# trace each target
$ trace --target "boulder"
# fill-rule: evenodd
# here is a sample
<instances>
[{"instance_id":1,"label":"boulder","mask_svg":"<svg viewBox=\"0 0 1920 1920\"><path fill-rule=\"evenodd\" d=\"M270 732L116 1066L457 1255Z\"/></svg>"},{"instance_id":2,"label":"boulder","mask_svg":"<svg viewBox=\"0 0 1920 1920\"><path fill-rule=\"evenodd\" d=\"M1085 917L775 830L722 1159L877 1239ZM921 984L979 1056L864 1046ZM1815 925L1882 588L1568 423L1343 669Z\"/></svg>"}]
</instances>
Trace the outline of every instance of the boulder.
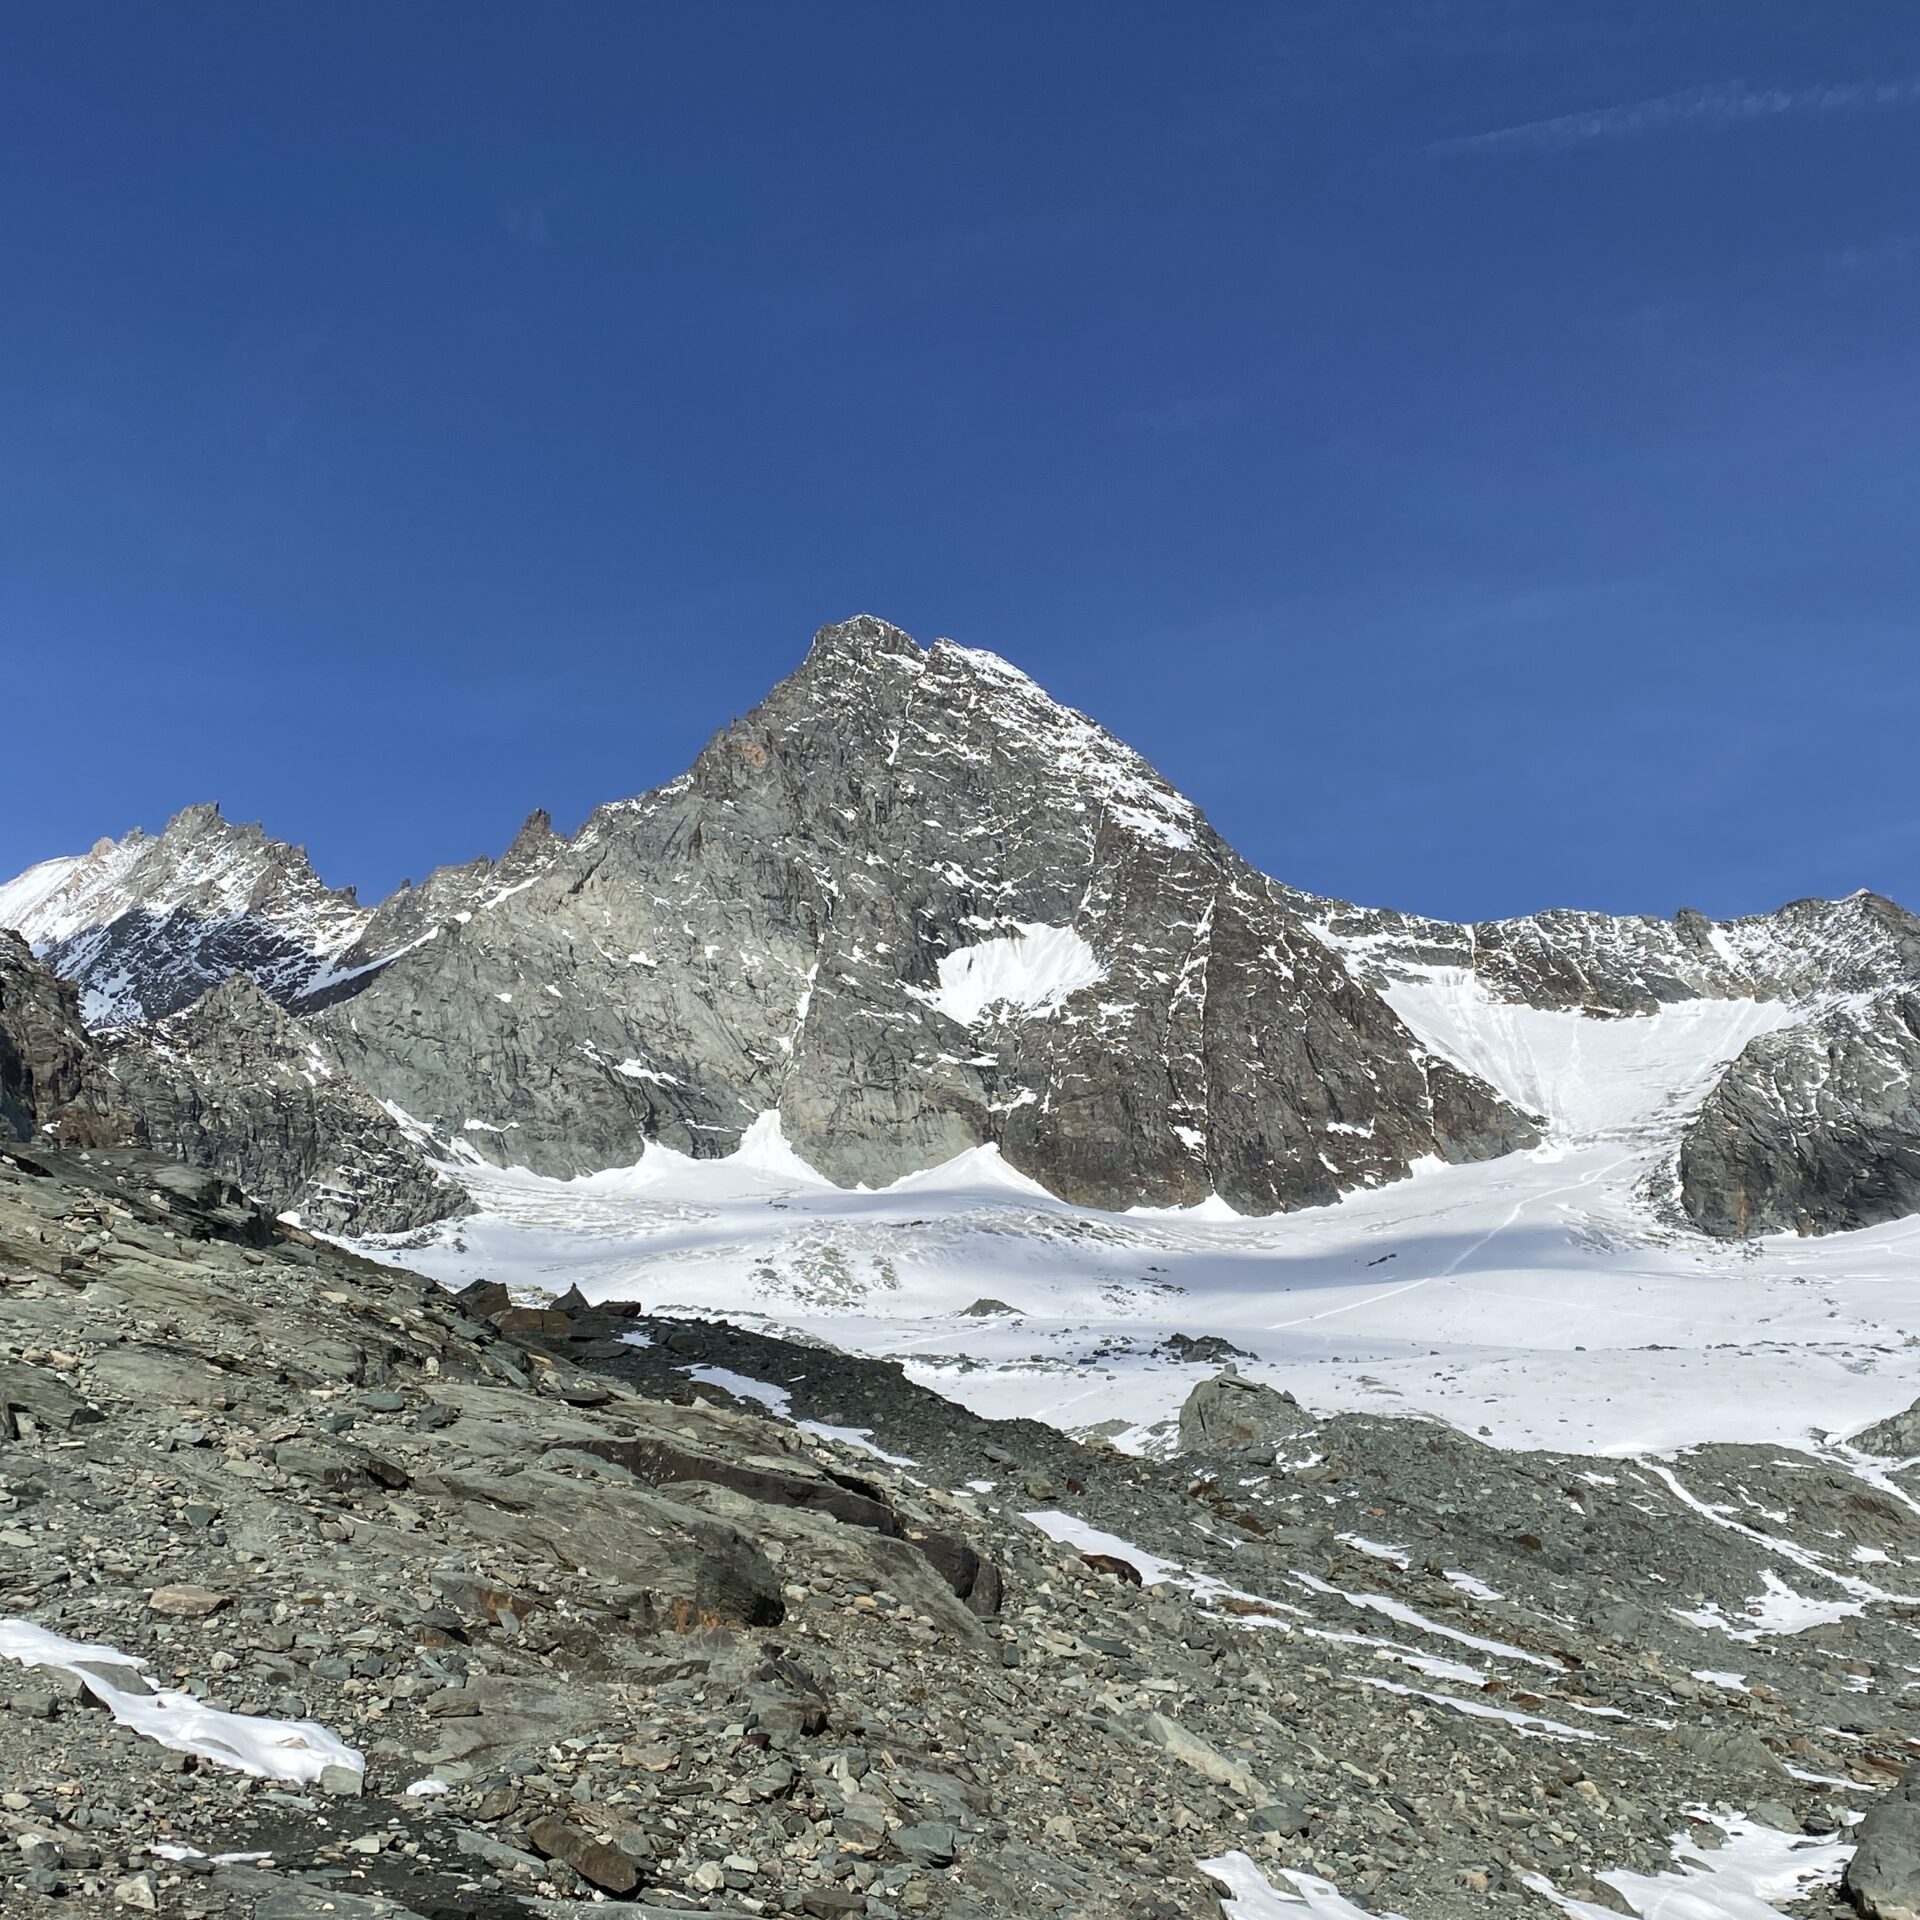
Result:
<instances>
[{"instance_id":1,"label":"boulder","mask_svg":"<svg viewBox=\"0 0 1920 1920\"><path fill-rule=\"evenodd\" d=\"M528 1828L528 1838L541 1855L563 1862L592 1884L620 1896L633 1892L639 1883L639 1872L633 1860L615 1847L598 1840L577 1827L550 1815L534 1820Z\"/></svg>"},{"instance_id":2,"label":"boulder","mask_svg":"<svg viewBox=\"0 0 1920 1920\"><path fill-rule=\"evenodd\" d=\"M1314 1420L1291 1395L1244 1377L1231 1364L1222 1373L1193 1387L1178 1417L1182 1450L1201 1453L1268 1452L1314 1427Z\"/></svg>"},{"instance_id":3,"label":"boulder","mask_svg":"<svg viewBox=\"0 0 1920 1920\"><path fill-rule=\"evenodd\" d=\"M1910 1768L1897 1787L1869 1811L1856 1830L1857 1846L1844 1878L1844 1889L1867 1920L1920 1920L1920 1770Z\"/></svg>"},{"instance_id":4,"label":"boulder","mask_svg":"<svg viewBox=\"0 0 1920 1920\"><path fill-rule=\"evenodd\" d=\"M1890 1458L1911 1458L1920 1455L1920 1400L1913 1405L1874 1424L1853 1436L1852 1444L1863 1451Z\"/></svg>"}]
</instances>

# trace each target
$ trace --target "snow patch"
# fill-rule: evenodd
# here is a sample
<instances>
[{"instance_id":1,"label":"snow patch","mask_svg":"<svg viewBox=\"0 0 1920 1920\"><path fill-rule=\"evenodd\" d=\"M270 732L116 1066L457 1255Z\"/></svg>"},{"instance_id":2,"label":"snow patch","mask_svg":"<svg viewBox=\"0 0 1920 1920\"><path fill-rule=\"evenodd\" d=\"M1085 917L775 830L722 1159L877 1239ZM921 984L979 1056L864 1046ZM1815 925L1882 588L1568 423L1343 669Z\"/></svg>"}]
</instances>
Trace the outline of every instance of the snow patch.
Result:
<instances>
[{"instance_id":1,"label":"snow patch","mask_svg":"<svg viewBox=\"0 0 1920 1920\"><path fill-rule=\"evenodd\" d=\"M1199 1863L1200 1869L1229 1890L1223 1905L1230 1920L1323 1920L1403 1920L1393 1914L1374 1916L1345 1898L1332 1883L1304 1871L1284 1868L1279 1870L1289 1889L1278 1888L1246 1854L1237 1850Z\"/></svg>"},{"instance_id":2,"label":"snow patch","mask_svg":"<svg viewBox=\"0 0 1920 1920\"><path fill-rule=\"evenodd\" d=\"M1071 994L1099 983L1106 973L1088 942L1073 928L1018 922L1011 933L983 941L942 956L938 964L939 988L924 996L928 1003L963 1027L977 1023L989 1007L1006 1008L1023 1017L1041 1017L1055 1012Z\"/></svg>"},{"instance_id":3,"label":"snow patch","mask_svg":"<svg viewBox=\"0 0 1920 1920\"><path fill-rule=\"evenodd\" d=\"M1173 1582L1183 1572L1179 1563L1162 1559L1121 1538L1094 1527L1063 1511L1037 1510L1024 1513L1021 1517L1058 1543L1072 1547L1077 1553L1102 1555L1132 1566L1140 1574L1143 1587Z\"/></svg>"},{"instance_id":4,"label":"snow patch","mask_svg":"<svg viewBox=\"0 0 1920 1920\"><path fill-rule=\"evenodd\" d=\"M1673 1848L1680 1870L1650 1876L1623 1870L1604 1870L1594 1877L1617 1891L1643 1920L1777 1920L1777 1902L1799 1901L1814 1887L1837 1883L1854 1848L1832 1836L1810 1839L1762 1825L1743 1816L1702 1812L1699 1816L1721 1827L1728 1836L1725 1844L1709 1852L1683 1833L1674 1837ZM1523 1884L1578 1920L1614 1920L1614 1909L1561 1894L1544 1875L1524 1875Z\"/></svg>"},{"instance_id":5,"label":"snow patch","mask_svg":"<svg viewBox=\"0 0 1920 1920\"><path fill-rule=\"evenodd\" d=\"M1763 1592L1745 1603L1742 1619L1734 1619L1715 1603L1692 1610L1672 1609L1677 1617L1704 1630L1718 1630L1738 1641L1752 1645L1764 1636L1797 1634L1862 1614L1865 1602L1857 1600L1821 1600L1799 1594L1771 1570L1762 1569Z\"/></svg>"},{"instance_id":6,"label":"snow patch","mask_svg":"<svg viewBox=\"0 0 1920 1920\"><path fill-rule=\"evenodd\" d=\"M1488 1655L1515 1660L1553 1671L1563 1671L1560 1661L1502 1641L1479 1636L1439 1623L1402 1602L1377 1594L1348 1592L1304 1570L1293 1569L1290 1577L1311 1591L1340 1598L1356 1608L1376 1612L1396 1622Z\"/></svg>"},{"instance_id":7,"label":"snow patch","mask_svg":"<svg viewBox=\"0 0 1920 1920\"><path fill-rule=\"evenodd\" d=\"M1499 1722L1512 1726L1525 1737L1570 1739L1584 1741L1600 1740L1601 1735L1540 1716L1492 1705L1482 1700L1465 1698L1414 1687L1379 1677L1359 1676L1361 1685L1446 1707L1467 1716Z\"/></svg>"},{"instance_id":8,"label":"snow patch","mask_svg":"<svg viewBox=\"0 0 1920 1920\"><path fill-rule=\"evenodd\" d=\"M679 1369L693 1379L718 1386L735 1397L764 1406L768 1411L814 1437L847 1445L884 1462L901 1467L912 1467L918 1464L913 1458L888 1452L872 1440L870 1428L852 1428L793 1417L789 1390L719 1366L695 1365Z\"/></svg>"},{"instance_id":9,"label":"snow patch","mask_svg":"<svg viewBox=\"0 0 1920 1920\"><path fill-rule=\"evenodd\" d=\"M299 1783L312 1783L327 1766L364 1773L365 1757L313 1720L290 1721L234 1713L209 1707L189 1693L154 1687L142 1677L143 1661L107 1645L80 1643L18 1618L0 1619L0 1655L29 1667L51 1667L73 1674L117 1721L163 1746L256 1777Z\"/></svg>"}]
</instances>

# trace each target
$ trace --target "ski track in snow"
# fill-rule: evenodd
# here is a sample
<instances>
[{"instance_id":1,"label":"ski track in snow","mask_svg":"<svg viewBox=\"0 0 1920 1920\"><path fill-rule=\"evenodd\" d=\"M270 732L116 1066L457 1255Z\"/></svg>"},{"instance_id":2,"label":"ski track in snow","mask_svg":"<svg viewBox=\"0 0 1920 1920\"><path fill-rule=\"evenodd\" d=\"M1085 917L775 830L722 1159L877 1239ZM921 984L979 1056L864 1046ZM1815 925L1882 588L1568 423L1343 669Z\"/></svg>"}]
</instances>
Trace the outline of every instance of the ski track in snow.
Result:
<instances>
[{"instance_id":1,"label":"ski track in snow","mask_svg":"<svg viewBox=\"0 0 1920 1920\"><path fill-rule=\"evenodd\" d=\"M454 1167L480 1211L394 1246L393 1255L455 1287L482 1275L525 1290L636 1300L649 1310L724 1317L906 1362L910 1376L989 1416L1031 1415L1076 1430L1100 1425L1131 1449L1155 1447L1203 1366L1179 1363L1162 1345L1169 1334L1218 1335L1256 1356L1240 1367L1316 1409L1431 1414L1505 1446L1623 1455L1663 1454L1707 1441L1830 1443L1920 1395L1920 1221L1821 1238L1717 1243L1663 1220L1646 1196L1667 1177L1678 1126L1745 1041L1795 1016L1778 1002L1693 1002L1606 1022L1490 1002L1471 978L1439 970L1388 995L1417 1035L1549 1116L1541 1148L1474 1165L1421 1164L1409 1179L1291 1215L1241 1219L1222 1205L1103 1213L1058 1201L985 1146L875 1192L837 1189L811 1170L764 1114L731 1158L697 1161L655 1145L636 1166L563 1181L468 1162ZM984 1295L1013 1311L971 1317L964 1310Z\"/></svg>"}]
</instances>

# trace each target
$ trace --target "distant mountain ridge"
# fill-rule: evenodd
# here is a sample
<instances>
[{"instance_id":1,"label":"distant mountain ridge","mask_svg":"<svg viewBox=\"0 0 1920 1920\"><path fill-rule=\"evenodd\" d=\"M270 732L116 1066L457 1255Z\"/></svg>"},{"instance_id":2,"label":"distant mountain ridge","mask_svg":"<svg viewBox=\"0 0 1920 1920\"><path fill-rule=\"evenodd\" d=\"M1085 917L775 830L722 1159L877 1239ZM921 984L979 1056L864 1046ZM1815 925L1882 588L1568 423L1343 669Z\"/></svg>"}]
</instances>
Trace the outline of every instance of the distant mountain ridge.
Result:
<instances>
[{"instance_id":1,"label":"distant mountain ridge","mask_svg":"<svg viewBox=\"0 0 1920 1920\"><path fill-rule=\"evenodd\" d=\"M1715 1234L1854 1226L1920 1207L1909 992L1920 985L1920 920L1872 894L1723 923L1556 912L1469 927L1318 898L1250 868L1145 761L994 655L910 637L867 616L820 630L803 665L663 788L600 808L570 840L535 813L501 858L441 869L371 909L319 882L302 852L203 807L0 887L0 913L78 993L88 1026L170 1060L170 1114L217 1108L221 1080L279 1074L310 1045L353 1117L339 1125L380 1161L377 1214L389 1226L449 1204L426 1159L479 1159L561 1175L636 1161L652 1140L701 1156L727 1152L767 1113L795 1151L841 1184L879 1184L985 1143L1063 1198L1097 1206L1188 1205L1215 1195L1246 1213L1299 1207L1403 1177L1422 1159L1478 1160L1535 1144L1540 1120L1416 1035L1388 1003L1392 983L1442 971L1471 974L1494 1002L1627 1019L1695 999L1779 999L1805 1011L1788 1032L1752 1042L1675 1141L1679 1201L1692 1224ZM215 1036L237 1018L254 1044L224 1048ZM258 986L253 1002L224 988L236 973Z\"/></svg>"}]
</instances>

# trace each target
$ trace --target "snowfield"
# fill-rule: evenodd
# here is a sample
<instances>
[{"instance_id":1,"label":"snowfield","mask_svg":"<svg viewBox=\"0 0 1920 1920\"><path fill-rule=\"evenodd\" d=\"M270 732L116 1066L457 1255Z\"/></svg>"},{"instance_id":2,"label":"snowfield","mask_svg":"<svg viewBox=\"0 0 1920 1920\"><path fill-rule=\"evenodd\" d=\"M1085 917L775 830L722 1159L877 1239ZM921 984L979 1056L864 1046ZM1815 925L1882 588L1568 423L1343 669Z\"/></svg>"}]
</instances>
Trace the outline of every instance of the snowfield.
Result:
<instances>
[{"instance_id":1,"label":"snowfield","mask_svg":"<svg viewBox=\"0 0 1920 1920\"><path fill-rule=\"evenodd\" d=\"M1099 1426L1133 1449L1155 1448L1192 1383L1212 1370L1167 1350L1169 1335L1218 1336L1246 1351L1241 1369L1320 1409L1429 1413L1507 1446L1640 1455L1712 1440L1806 1444L1852 1433L1920 1395L1920 1219L1827 1238L1718 1243L1685 1228L1664 1204L1679 1126L1746 1040L1809 1014L1774 1001L1693 1001L1646 1016L1607 1020L1492 1002L1468 973L1439 967L1389 994L1422 1043L1479 1073L1547 1122L1541 1148L1473 1166L1422 1165L1409 1180L1295 1214L1241 1219L1217 1201L1186 1211L1099 1212L1062 1203L983 1147L875 1193L837 1189L805 1165L766 1114L731 1158L698 1162L656 1146L634 1167L563 1181L468 1163L454 1167L481 1210L406 1241L401 1257L452 1286L485 1276L522 1288L735 1319L905 1361L912 1377L988 1415L1031 1415L1075 1431ZM1076 970L1033 929L993 957L994 998L1051 1000Z\"/></svg>"}]
</instances>

